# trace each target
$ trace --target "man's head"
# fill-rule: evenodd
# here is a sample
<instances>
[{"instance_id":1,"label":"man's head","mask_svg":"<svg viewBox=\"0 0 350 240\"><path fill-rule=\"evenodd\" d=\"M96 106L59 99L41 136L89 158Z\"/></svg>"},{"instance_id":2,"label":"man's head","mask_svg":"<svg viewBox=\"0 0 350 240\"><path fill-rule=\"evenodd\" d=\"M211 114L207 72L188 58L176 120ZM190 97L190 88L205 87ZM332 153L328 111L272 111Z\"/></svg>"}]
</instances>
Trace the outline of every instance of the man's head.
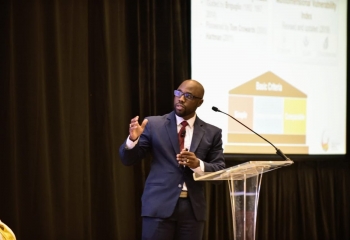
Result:
<instances>
[{"instance_id":1,"label":"man's head","mask_svg":"<svg viewBox=\"0 0 350 240\"><path fill-rule=\"evenodd\" d=\"M186 120L194 116L195 114L196 109L203 103L204 89L203 87L198 81L189 79L191 80L186 80L182 82L178 89L174 91L174 110L177 115L185 119Z\"/></svg>"}]
</instances>

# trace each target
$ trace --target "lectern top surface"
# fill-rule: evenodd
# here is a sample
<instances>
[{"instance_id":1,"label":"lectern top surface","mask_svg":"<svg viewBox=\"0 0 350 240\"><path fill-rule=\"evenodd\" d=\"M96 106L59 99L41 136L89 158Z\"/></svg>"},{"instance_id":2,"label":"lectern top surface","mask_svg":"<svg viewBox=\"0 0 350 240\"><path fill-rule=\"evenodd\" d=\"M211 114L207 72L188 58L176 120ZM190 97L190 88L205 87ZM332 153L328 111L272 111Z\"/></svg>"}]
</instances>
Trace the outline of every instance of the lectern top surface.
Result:
<instances>
[{"instance_id":1,"label":"lectern top surface","mask_svg":"<svg viewBox=\"0 0 350 240\"><path fill-rule=\"evenodd\" d=\"M228 168L215 172L204 172L204 174L200 175L197 173L193 173L194 181L204 181L227 180L240 180L255 176L270 171L286 166L293 164L293 161L289 160L283 161L251 161Z\"/></svg>"}]
</instances>

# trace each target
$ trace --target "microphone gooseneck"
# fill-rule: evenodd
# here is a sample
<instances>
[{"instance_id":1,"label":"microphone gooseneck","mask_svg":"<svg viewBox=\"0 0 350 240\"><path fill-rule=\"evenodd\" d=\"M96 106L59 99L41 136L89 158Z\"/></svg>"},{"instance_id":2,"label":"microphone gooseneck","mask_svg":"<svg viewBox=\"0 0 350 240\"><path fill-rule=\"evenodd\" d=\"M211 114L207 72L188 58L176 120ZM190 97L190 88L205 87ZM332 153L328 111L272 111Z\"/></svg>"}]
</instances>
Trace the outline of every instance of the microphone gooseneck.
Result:
<instances>
[{"instance_id":1,"label":"microphone gooseneck","mask_svg":"<svg viewBox=\"0 0 350 240\"><path fill-rule=\"evenodd\" d=\"M214 107L213 105L212 110L216 112L220 112L228 116L236 121L257 135L268 143L273 147L275 148L276 152L276 154L280 156L285 160L290 160L285 154L273 144L265 138L241 122L232 116L220 110L216 107Z\"/></svg>"}]
</instances>

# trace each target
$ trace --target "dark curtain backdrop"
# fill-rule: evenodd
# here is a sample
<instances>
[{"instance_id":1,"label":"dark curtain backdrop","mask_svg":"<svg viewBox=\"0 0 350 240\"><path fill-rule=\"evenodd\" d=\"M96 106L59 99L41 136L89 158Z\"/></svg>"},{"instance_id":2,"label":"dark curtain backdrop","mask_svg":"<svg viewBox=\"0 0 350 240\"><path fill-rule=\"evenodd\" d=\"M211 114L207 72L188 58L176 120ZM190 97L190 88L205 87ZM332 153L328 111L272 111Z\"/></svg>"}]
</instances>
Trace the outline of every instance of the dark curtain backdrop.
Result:
<instances>
[{"instance_id":1,"label":"dark curtain backdrop","mask_svg":"<svg viewBox=\"0 0 350 240\"><path fill-rule=\"evenodd\" d=\"M64 1L56 0L5 0L0 3L0 174L0 219L12 229L19 240L46 239L86 240L105 239L131 240L140 239L141 226L140 201L144 182L149 169L149 159L132 167L126 167L121 164L118 154L119 145L127 138L129 120L135 116L162 115L172 110L173 90L182 80L190 78L190 5L188 0L120 0L116 1L78 0ZM299 157L294 165L267 173L263 177L259 206L257 226L257 239L275 240L286 239L350 239L349 225L350 221L350 169L348 157L318 158ZM232 223L227 183L213 185L208 183L206 189L208 204L208 219L205 230L205 240L233 239ZM227 156L227 167L243 162L239 156Z\"/></svg>"}]
</instances>

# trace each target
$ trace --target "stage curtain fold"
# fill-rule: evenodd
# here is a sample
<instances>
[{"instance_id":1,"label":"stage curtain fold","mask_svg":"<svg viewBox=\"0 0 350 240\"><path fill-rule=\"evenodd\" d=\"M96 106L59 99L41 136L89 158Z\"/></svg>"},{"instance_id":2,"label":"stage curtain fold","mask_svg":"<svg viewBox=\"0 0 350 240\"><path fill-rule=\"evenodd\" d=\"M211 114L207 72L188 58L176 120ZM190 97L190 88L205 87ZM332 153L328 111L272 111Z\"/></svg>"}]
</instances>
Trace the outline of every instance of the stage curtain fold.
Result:
<instances>
[{"instance_id":1,"label":"stage curtain fold","mask_svg":"<svg viewBox=\"0 0 350 240\"><path fill-rule=\"evenodd\" d=\"M108 1L86 0L61 1L57 0L39 0L27 1L5 0L0 5L0 125L0 185L0 219L13 230L18 239L82 239L86 240L105 239L133 240L141 238L141 196L150 165L149 157L132 167L122 166L118 153L119 147L128 135L128 126L131 118L139 116L141 121L147 116L165 114L173 110L173 90L184 80L190 78L190 2L181 0L150 1L132 0ZM257 239L350 239L348 225L350 221L349 196L350 170L348 157L339 156L323 160L298 159L292 166L266 173L263 177L258 213ZM220 184L206 183L208 220L205 226L205 240L233 239L231 212L227 182ZM227 167L232 166L242 162L234 156L227 156Z\"/></svg>"}]
</instances>

